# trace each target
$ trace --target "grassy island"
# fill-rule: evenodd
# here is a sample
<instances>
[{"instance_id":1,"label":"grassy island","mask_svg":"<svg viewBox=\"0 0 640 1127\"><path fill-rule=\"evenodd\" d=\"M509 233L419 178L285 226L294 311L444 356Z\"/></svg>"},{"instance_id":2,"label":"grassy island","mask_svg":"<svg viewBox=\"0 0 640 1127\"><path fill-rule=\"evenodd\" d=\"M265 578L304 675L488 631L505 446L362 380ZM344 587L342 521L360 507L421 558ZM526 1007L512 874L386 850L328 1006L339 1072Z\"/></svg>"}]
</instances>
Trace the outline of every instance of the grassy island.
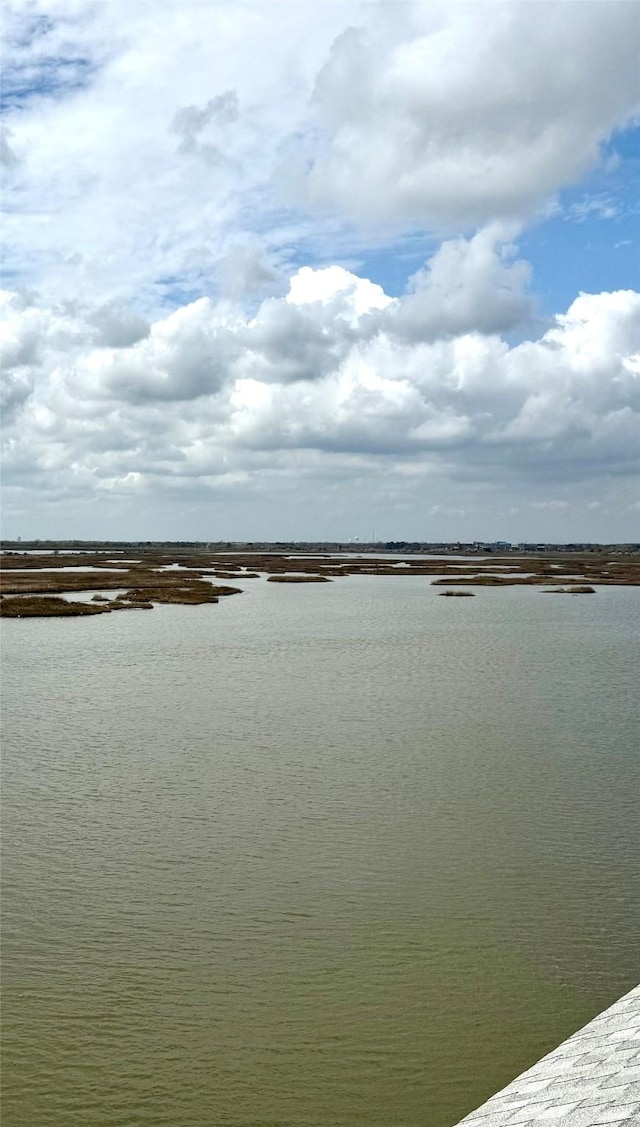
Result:
<instances>
[{"instance_id":1,"label":"grassy island","mask_svg":"<svg viewBox=\"0 0 640 1127\"><path fill-rule=\"evenodd\" d=\"M595 589L591 586L585 585L577 585L579 586L550 588L543 591L543 593L570 594L570 595L583 594L589 594L596 593Z\"/></svg>"},{"instance_id":2,"label":"grassy island","mask_svg":"<svg viewBox=\"0 0 640 1127\"><path fill-rule=\"evenodd\" d=\"M267 580L268 582L283 583L322 583L331 581L330 577L323 575L317 575L313 574L305 575L288 575L270 575Z\"/></svg>"},{"instance_id":3,"label":"grassy island","mask_svg":"<svg viewBox=\"0 0 640 1127\"><path fill-rule=\"evenodd\" d=\"M286 584L327 583L336 578L355 576L425 577L426 583L447 587L434 593L448 597L470 597L481 587L525 586L545 589L545 593L579 594L596 593L593 585L640 586L640 552L607 550L577 552L557 551L479 555L470 557L416 555L376 557L372 554L278 551L213 551L200 547L167 546L132 548L107 545L97 550L80 550L68 555L58 551L5 551L2 556L0 615L7 617L45 617L99 614L128 609L150 609L157 604L212 605L225 596L240 593L241 588L217 580L265 579L269 582ZM94 592L86 602L72 601L75 592Z\"/></svg>"}]
</instances>

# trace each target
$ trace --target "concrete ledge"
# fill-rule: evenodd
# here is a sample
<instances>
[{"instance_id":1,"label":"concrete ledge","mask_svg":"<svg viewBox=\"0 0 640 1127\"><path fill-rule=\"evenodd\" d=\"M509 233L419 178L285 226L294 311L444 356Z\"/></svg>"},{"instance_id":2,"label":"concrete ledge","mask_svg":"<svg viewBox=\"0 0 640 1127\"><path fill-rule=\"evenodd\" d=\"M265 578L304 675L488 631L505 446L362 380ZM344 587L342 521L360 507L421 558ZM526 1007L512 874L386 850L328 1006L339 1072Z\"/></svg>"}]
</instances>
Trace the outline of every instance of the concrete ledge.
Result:
<instances>
[{"instance_id":1,"label":"concrete ledge","mask_svg":"<svg viewBox=\"0 0 640 1127\"><path fill-rule=\"evenodd\" d=\"M640 985L623 997L460 1122L459 1127L575 1127L640 1127Z\"/></svg>"}]
</instances>

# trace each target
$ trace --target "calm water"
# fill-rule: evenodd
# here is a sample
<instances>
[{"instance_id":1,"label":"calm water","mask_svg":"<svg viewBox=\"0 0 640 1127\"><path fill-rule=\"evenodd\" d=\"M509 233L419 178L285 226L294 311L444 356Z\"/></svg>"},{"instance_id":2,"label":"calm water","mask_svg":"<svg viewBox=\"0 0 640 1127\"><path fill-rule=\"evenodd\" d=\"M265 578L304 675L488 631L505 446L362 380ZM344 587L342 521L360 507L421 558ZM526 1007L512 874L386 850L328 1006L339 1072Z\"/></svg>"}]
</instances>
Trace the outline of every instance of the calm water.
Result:
<instances>
[{"instance_id":1,"label":"calm water","mask_svg":"<svg viewBox=\"0 0 640 1127\"><path fill-rule=\"evenodd\" d=\"M607 588L585 598L543 596L534 588L481 589L475 599L440 599L426 578L353 578L306 588L246 581L246 593L209 607L173 607L80 620L5 620L3 627L4 1127L447 1127L640 979L638 681L640 590Z\"/></svg>"}]
</instances>

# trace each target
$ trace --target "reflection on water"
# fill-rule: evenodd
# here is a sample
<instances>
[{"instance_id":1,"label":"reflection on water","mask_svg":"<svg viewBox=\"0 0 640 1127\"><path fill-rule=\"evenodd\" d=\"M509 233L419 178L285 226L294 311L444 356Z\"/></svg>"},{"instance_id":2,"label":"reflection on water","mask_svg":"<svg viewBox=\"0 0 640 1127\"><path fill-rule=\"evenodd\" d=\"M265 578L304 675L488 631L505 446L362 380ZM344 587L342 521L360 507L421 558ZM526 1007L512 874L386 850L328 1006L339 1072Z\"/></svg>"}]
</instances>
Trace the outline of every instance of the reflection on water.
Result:
<instances>
[{"instance_id":1,"label":"reflection on water","mask_svg":"<svg viewBox=\"0 0 640 1127\"><path fill-rule=\"evenodd\" d=\"M640 979L638 950L638 707L636 702L638 590L606 588L590 599L545 599L533 588L482 589L474 600L441 600L426 578L351 578L304 588L248 581L245 595L209 607L158 606L153 612L67 620L4 621L4 1127L446 1127Z\"/></svg>"}]
</instances>

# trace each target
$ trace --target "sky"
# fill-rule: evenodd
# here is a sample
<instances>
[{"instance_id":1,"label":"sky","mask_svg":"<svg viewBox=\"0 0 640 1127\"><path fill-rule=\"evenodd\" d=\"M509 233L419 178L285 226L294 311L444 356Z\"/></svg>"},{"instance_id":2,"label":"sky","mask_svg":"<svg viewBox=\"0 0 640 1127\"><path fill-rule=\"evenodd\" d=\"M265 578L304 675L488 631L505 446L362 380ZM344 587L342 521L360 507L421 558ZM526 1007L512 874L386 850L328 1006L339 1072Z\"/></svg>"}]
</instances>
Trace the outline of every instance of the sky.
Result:
<instances>
[{"instance_id":1,"label":"sky","mask_svg":"<svg viewBox=\"0 0 640 1127\"><path fill-rule=\"evenodd\" d=\"M639 541L640 537L640 5L633 0L482 0L476 3L357 0L5 0L2 33L2 509L4 537L203 540Z\"/></svg>"}]
</instances>

